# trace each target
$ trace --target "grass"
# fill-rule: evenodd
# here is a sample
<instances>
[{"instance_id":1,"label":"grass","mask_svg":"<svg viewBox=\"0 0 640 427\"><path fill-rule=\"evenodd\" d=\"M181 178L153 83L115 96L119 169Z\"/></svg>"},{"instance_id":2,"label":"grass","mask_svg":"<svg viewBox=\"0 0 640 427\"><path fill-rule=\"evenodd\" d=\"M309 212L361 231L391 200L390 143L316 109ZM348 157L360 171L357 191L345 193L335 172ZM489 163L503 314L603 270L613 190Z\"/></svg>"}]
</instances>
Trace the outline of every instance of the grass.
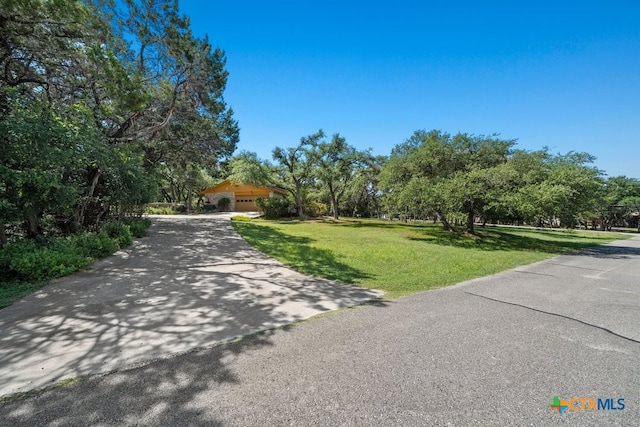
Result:
<instances>
[{"instance_id":1,"label":"grass","mask_svg":"<svg viewBox=\"0 0 640 427\"><path fill-rule=\"evenodd\" d=\"M48 280L35 282L29 282L17 280L11 281L0 281L0 309L8 306L26 296L36 291L50 282Z\"/></svg>"},{"instance_id":2,"label":"grass","mask_svg":"<svg viewBox=\"0 0 640 427\"><path fill-rule=\"evenodd\" d=\"M445 232L439 224L368 220L343 220L336 223L331 222L267 221L259 220L250 222L233 222L234 229L254 247L289 266L307 274L385 291L385 298L395 298L417 292L441 287L546 259L555 255L630 237L619 233L564 230L540 230L505 227L478 228L477 235Z\"/></svg>"}]
</instances>

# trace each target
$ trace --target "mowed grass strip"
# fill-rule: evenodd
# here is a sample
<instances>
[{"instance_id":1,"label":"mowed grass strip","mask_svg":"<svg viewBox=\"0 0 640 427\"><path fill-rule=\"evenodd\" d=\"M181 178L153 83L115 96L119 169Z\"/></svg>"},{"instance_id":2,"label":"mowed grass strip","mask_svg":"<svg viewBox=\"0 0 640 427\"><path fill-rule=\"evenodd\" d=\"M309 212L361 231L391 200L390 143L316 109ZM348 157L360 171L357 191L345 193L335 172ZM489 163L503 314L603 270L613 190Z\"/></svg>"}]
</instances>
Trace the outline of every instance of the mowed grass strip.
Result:
<instances>
[{"instance_id":1,"label":"mowed grass strip","mask_svg":"<svg viewBox=\"0 0 640 427\"><path fill-rule=\"evenodd\" d=\"M532 263L563 253L630 237L630 234L566 230L541 230L507 227L478 228L476 236L445 232L440 224L369 220L342 220L338 223L310 221L270 221L257 220L249 222L233 222L234 229L249 243L264 253L301 272L342 282L385 291L385 297L391 299L417 292L441 287L506 270L521 265Z\"/></svg>"}]
</instances>

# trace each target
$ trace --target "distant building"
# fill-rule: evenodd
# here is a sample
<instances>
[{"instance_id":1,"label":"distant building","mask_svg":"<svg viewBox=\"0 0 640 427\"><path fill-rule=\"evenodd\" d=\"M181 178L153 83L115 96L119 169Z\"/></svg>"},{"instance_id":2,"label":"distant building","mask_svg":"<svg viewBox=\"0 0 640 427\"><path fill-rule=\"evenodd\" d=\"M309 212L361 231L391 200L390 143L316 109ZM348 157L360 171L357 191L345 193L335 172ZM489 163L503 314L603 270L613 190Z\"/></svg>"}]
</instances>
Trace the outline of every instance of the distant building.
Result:
<instances>
[{"instance_id":1,"label":"distant building","mask_svg":"<svg viewBox=\"0 0 640 427\"><path fill-rule=\"evenodd\" d=\"M278 188L236 184L228 180L226 180L221 183L201 191L200 195L206 198L206 204L217 206L222 198L228 198L231 202L228 209L229 211L244 212L257 211L259 210L254 201L260 197L285 197L287 193L286 190Z\"/></svg>"}]
</instances>

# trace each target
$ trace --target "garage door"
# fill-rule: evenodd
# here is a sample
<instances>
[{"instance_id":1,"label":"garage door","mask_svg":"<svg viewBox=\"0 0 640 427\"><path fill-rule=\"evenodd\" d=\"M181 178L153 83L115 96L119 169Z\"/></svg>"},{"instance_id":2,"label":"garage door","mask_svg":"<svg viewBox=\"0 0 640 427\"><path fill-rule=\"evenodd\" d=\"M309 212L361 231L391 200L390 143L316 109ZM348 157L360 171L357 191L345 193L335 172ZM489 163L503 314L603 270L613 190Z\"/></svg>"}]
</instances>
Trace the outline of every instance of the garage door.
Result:
<instances>
[{"instance_id":1,"label":"garage door","mask_svg":"<svg viewBox=\"0 0 640 427\"><path fill-rule=\"evenodd\" d=\"M255 203L256 196L252 195L241 195L237 194L235 202L235 211L243 212L252 211L256 211L258 210Z\"/></svg>"}]
</instances>

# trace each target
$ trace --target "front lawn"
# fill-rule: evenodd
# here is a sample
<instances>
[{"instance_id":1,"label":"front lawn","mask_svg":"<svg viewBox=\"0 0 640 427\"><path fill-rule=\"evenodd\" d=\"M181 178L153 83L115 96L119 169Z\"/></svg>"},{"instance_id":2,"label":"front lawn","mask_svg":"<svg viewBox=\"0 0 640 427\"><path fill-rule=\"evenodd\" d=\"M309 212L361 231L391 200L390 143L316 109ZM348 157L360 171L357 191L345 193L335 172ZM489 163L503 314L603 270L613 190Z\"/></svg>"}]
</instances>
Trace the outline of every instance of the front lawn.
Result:
<instances>
[{"instance_id":1,"label":"front lawn","mask_svg":"<svg viewBox=\"0 0 640 427\"><path fill-rule=\"evenodd\" d=\"M301 272L330 279L385 291L385 298L394 298L421 291L445 286L542 260L566 252L630 237L619 233L564 230L541 230L506 227L477 228L477 236L444 232L440 224L369 220L342 220L336 223L330 222L269 221L258 220L249 222L233 222L234 229L252 245L268 255Z\"/></svg>"}]
</instances>

